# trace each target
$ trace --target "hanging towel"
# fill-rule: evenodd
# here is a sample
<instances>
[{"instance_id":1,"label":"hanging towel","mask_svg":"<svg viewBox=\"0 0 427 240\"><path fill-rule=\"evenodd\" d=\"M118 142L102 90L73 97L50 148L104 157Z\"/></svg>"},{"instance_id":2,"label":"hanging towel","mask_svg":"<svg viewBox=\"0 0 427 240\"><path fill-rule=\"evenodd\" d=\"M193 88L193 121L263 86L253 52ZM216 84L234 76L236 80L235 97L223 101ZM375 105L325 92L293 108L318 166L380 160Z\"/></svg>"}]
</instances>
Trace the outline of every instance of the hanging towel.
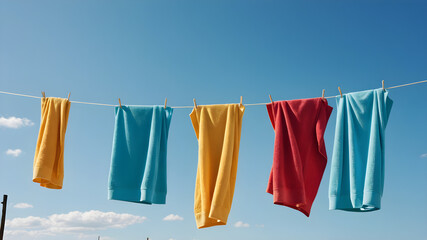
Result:
<instances>
[{"instance_id":1,"label":"hanging towel","mask_svg":"<svg viewBox=\"0 0 427 240\"><path fill-rule=\"evenodd\" d=\"M115 125L112 150L111 163L109 179L109 190L108 198L111 200L118 200L148 204L165 204L166 200L167 185L166 172L167 144L168 135L173 109L169 107L165 108L162 106L123 106L121 107L115 107Z\"/></svg>"},{"instance_id":2,"label":"hanging towel","mask_svg":"<svg viewBox=\"0 0 427 240\"><path fill-rule=\"evenodd\" d=\"M338 107L334 146L331 167L331 173L329 189L329 206L330 210L335 209L360 212L378 210L381 206L381 198L383 193L384 177L385 131L393 101L388 97L388 93L381 89L344 94L342 98L337 96L337 109Z\"/></svg>"},{"instance_id":3,"label":"hanging towel","mask_svg":"<svg viewBox=\"0 0 427 240\"><path fill-rule=\"evenodd\" d=\"M237 169L242 120L245 108L243 105L235 104L228 104L224 105L220 105L198 106L191 112L190 116L199 144L198 159L199 157L195 191L195 201L194 208L197 227L202 228L218 225L225 225L231 208L235 185Z\"/></svg>"},{"instance_id":4,"label":"hanging towel","mask_svg":"<svg viewBox=\"0 0 427 240\"><path fill-rule=\"evenodd\" d=\"M33 168L33 182L40 183L40 186L53 189L62 189L64 174L64 143L70 107L70 102L66 99L49 97L49 98L41 98L41 121L35 154Z\"/></svg>"},{"instance_id":5,"label":"hanging towel","mask_svg":"<svg viewBox=\"0 0 427 240\"><path fill-rule=\"evenodd\" d=\"M324 141L323 137L327 123L333 108L328 105L327 101L320 98L298 100L282 101L267 104L267 110L272 124L275 131L275 140L273 162L268 184L267 192L273 195L275 204L287 206L300 211L309 217L312 204L316 196L327 162L327 158Z\"/></svg>"}]
</instances>

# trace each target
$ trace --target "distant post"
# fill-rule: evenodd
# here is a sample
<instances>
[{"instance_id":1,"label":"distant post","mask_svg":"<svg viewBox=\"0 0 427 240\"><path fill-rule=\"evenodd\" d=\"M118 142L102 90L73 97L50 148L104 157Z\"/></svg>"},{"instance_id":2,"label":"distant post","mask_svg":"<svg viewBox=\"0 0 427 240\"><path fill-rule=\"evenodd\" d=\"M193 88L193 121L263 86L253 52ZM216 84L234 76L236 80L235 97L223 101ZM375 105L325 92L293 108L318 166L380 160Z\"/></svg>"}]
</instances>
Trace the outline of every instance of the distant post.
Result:
<instances>
[{"instance_id":1,"label":"distant post","mask_svg":"<svg viewBox=\"0 0 427 240\"><path fill-rule=\"evenodd\" d=\"M1 202L3 206L2 207L2 216L1 221L0 236L0 240L3 240L4 229L5 225L6 210L7 202L7 197L8 197L7 195L3 195L3 201Z\"/></svg>"}]
</instances>

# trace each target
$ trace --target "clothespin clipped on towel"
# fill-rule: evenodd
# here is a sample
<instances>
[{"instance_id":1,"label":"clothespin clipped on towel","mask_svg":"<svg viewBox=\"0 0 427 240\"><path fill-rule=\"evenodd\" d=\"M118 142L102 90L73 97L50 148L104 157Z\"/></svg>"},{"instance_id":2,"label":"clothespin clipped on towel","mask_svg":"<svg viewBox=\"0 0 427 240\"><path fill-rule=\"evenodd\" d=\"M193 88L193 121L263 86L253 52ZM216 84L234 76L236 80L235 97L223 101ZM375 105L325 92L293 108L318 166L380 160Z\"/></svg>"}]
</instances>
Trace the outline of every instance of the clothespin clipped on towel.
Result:
<instances>
[{"instance_id":1,"label":"clothespin clipped on towel","mask_svg":"<svg viewBox=\"0 0 427 240\"><path fill-rule=\"evenodd\" d=\"M70 97L71 92L70 94L69 92L67 100L69 101Z\"/></svg>"},{"instance_id":2,"label":"clothespin clipped on towel","mask_svg":"<svg viewBox=\"0 0 427 240\"><path fill-rule=\"evenodd\" d=\"M165 98L164 108L166 109L167 105L167 98Z\"/></svg>"},{"instance_id":3,"label":"clothespin clipped on towel","mask_svg":"<svg viewBox=\"0 0 427 240\"><path fill-rule=\"evenodd\" d=\"M343 96L341 90L340 86L339 88L338 86L339 93L340 91L341 99Z\"/></svg>"},{"instance_id":4,"label":"clothespin clipped on towel","mask_svg":"<svg viewBox=\"0 0 427 240\"><path fill-rule=\"evenodd\" d=\"M194 105L194 109L197 109L197 106L195 98L193 98Z\"/></svg>"},{"instance_id":5,"label":"clothespin clipped on towel","mask_svg":"<svg viewBox=\"0 0 427 240\"><path fill-rule=\"evenodd\" d=\"M325 101L326 100L324 96L325 94L325 89L323 89L322 94L322 100Z\"/></svg>"},{"instance_id":6,"label":"clothespin clipped on towel","mask_svg":"<svg viewBox=\"0 0 427 240\"><path fill-rule=\"evenodd\" d=\"M382 80L382 88L384 92L386 91L385 87L384 80Z\"/></svg>"},{"instance_id":7,"label":"clothespin clipped on towel","mask_svg":"<svg viewBox=\"0 0 427 240\"><path fill-rule=\"evenodd\" d=\"M45 98L45 92L44 91L40 92L42 93L43 98Z\"/></svg>"},{"instance_id":8,"label":"clothespin clipped on towel","mask_svg":"<svg viewBox=\"0 0 427 240\"><path fill-rule=\"evenodd\" d=\"M119 97L118 99L119 101L119 105L122 110L122 108L121 101Z\"/></svg>"},{"instance_id":9,"label":"clothespin clipped on towel","mask_svg":"<svg viewBox=\"0 0 427 240\"><path fill-rule=\"evenodd\" d=\"M243 106L242 99L242 95L240 98L240 107Z\"/></svg>"},{"instance_id":10,"label":"clothespin clipped on towel","mask_svg":"<svg viewBox=\"0 0 427 240\"><path fill-rule=\"evenodd\" d=\"M272 104L273 102L271 95L269 95L269 97Z\"/></svg>"}]
</instances>

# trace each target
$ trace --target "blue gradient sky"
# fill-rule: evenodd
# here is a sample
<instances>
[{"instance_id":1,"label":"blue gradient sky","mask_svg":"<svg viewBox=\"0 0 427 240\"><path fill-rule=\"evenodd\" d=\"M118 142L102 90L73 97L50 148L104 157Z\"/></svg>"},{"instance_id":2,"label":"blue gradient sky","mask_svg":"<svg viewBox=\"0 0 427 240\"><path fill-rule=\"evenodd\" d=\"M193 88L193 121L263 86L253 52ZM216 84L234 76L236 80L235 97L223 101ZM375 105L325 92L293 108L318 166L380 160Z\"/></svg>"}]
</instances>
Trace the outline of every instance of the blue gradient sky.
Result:
<instances>
[{"instance_id":1,"label":"blue gradient sky","mask_svg":"<svg viewBox=\"0 0 427 240\"><path fill-rule=\"evenodd\" d=\"M269 93L276 100L319 97L323 88L328 96L338 94L337 87L341 86L344 93L381 87L382 78L390 86L427 79L427 3L423 1L193 1L103 1L1 0L0 8L0 90L40 96L43 90L49 96L65 97L71 91L71 100L116 104L119 96L124 104L147 105L162 105L166 96L170 106L192 105L193 97L200 104L236 103L242 95L244 103L267 102ZM91 231L46 230L54 236L43 235L43 228L6 228L6 240L53 239L100 239L131 240L150 238L154 240L275 239L303 240L314 239L424 239L427 234L427 107L427 84L389 90L394 103L386 133L386 165L385 188L381 210L369 213L354 213L328 210L329 161L309 219L293 209L274 205L271 196L265 192L272 162L274 135L265 106L248 106L244 115L235 196L227 225L197 231L193 215L193 198L197 164L197 141L188 115L192 109L175 109L170 128L168 156L168 189L167 204L150 206L107 200L107 186L115 112L112 107L72 104L66 137L65 156L65 177L63 191L45 189L32 182L32 164L40 120L40 100L0 94L0 117L29 118L35 125L15 129L0 127L0 194L9 194L7 219L35 217L46 218L54 214L67 214L73 211L87 212L91 210L130 214L147 218L144 222L126 225L123 229L100 224ZM328 102L334 108L325 135L328 157L332 154L336 112L334 98ZM169 214L181 215L182 221L162 221ZM22 153L17 158L6 154L7 149L21 149ZM16 203L28 203L34 207L21 209L13 207ZM238 221L246 223L249 227L234 227ZM82 224L71 220L69 224Z\"/></svg>"}]
</instances>

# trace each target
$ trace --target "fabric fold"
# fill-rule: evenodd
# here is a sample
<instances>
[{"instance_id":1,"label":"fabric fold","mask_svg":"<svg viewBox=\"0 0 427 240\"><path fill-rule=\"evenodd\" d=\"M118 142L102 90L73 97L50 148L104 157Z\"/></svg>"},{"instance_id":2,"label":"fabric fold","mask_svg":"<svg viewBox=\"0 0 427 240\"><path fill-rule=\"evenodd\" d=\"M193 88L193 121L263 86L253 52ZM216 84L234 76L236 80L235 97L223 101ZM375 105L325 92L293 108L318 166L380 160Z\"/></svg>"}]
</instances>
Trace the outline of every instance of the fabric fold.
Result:
<instances>
[{"instance_id":1,"label":"fabric fold","mask_svg":"<svg viewBox=\"0 0 427 240\"><path fill-rule=\"evenodd\" d=\"M115 108L115 124L110 169L108 198L111 200L117 200L148 204L165 204L167 191L167 180L166 176L167 168L167 142L169 130L173 109L169 107L165 108L162 106L124 106Z\"/></svg>"},{"instance_id":2,"label":"fabric fold","mask_svg":"<svg viewBox=\"0 0 427 240\"><path fill-rule=\"evenodd\" d=\"M219 225L226 225L231 208L236 178L242 121L245 108L243 105L235 104L199 106L192 111L190 116L199 145L198 158L198 165L195 190L195 200L194 207L196 222L198 228L204 228Z\"/></svg>"},{"instance_id":3,"label":"fabric fold","mask_svg":"<svg viewBox=\"0 0 427 240\"><path fill-rule=\"evenodd\" d=\"M273 194L274 204L283 205L300 211L308 217L310 215L311 207L316 196L327 162L327 156L323 137L332 109L328 104L326 100L319 98L308 99L274 102L266 105L267 109L275 134L275 139L273 163L266 192Z\"/></svg>"},{"instance_id":4,"label":"fabric fold","mask_svg":"<svg viewBox=\"0 0 427 240\"><path fill-rule=\"evenodd\" d=\"M43 187L54 189L62 189L64 174L64 150L65 136L70 108L70 102L66 99L50 97L41 99L41 120L38 138L35 152L33 168L33 182L39 183Z\"/></svg>"},{"instance_id":5,"label":"fabric fold","mask_svg":"<svg viewBox=\"0 0 427 240\"><path fill-rule=\"evenodd\" d=\"M385 131L393 102L388 96L388 93L382 89L376 89L346 94L336 99L338 108L333 152L330 177L329 190L329 208L350 211L363 212L377 210L381 209L381 198L383 193L384 181L385 147Z\"/></svg>"}]
</instances>

